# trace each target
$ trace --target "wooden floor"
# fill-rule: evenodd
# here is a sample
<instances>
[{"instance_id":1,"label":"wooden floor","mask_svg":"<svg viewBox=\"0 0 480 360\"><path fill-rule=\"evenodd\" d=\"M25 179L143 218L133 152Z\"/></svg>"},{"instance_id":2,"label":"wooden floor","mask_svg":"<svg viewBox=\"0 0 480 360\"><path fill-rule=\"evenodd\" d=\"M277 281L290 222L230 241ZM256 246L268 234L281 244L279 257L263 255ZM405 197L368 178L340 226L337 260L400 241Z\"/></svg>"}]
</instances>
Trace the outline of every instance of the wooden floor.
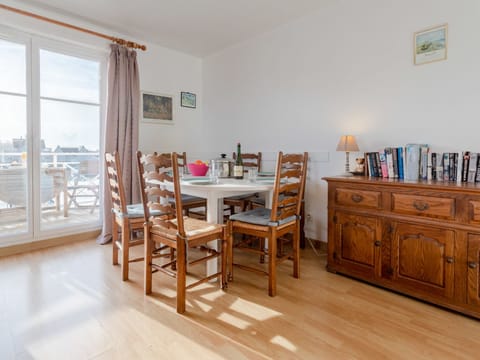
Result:
<instances>
[{"instance_id":1,"label":"wooden floor","mask_svg":"<svg viewBox=\"0 0 480 360\"><path fill-rule=\"evenodd\" d=\"M240 270L236 271L235 280L225 293L211 284L187 292L187 313L182 316L175 313L174 280L159 274L154 275L154 296L143 296L142 263L131 264L131 281L120 281L120 267L111 265L111 245L100 246L90 241L0 259L0 359L282 359L478 359L480 355L480 321L454 313L341 276L325 272L325 255L316 256L310 248L302 251L301 278L296 280L291 277L291 267L287 262L279 268L278 294L274 299L267 296L266 279Z\"/></svg>"}]
</instances>

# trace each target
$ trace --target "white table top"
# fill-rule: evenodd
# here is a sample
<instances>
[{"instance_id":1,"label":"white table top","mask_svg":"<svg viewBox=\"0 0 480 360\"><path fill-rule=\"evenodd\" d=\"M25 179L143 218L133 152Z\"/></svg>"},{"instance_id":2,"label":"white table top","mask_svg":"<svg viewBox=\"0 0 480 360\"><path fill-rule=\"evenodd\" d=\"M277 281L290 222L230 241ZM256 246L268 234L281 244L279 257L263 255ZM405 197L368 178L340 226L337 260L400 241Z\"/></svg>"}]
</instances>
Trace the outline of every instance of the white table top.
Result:
<instances>
[{"instance_id":1,"label":"white table top","mask_svg":"<svg viewBox=\"0 0 480 360\"><path fill-rule=\"evenodd\" d=\"M207 176L205 179L197 178L186 178L181 180L181 193L201 197L207 199L207 221L214 223L223 223L223 198L227 197L257 193L265 193L266 199L266 205L271 203L270 197L273 190L273 181L259 179L257 182L250 182L244 179L242 180L226 178L221 178L217 184L211 182Z\"/></svg>"}]
</instances>

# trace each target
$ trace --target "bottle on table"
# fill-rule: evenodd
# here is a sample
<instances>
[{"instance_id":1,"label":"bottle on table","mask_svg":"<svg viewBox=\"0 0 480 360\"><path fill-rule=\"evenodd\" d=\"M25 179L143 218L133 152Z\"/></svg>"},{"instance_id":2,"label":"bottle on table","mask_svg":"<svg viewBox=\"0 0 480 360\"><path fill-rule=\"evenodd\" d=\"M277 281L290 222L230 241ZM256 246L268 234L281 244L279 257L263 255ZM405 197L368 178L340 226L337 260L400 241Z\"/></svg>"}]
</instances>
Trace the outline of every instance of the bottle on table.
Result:
<instances>
[{"instance_id":1,"label":"bottle on table","mask_svg":"<svg viewBox=\"0 0 480 360\"><path fill-rule=\"evenodd\" d=\"M237 154L235 162L233 171L233 175L235 179L243 179L244 175L244 171L242 158L241 153L241 145L239 142L237 145Z\"/></svg>"}]
</instances>

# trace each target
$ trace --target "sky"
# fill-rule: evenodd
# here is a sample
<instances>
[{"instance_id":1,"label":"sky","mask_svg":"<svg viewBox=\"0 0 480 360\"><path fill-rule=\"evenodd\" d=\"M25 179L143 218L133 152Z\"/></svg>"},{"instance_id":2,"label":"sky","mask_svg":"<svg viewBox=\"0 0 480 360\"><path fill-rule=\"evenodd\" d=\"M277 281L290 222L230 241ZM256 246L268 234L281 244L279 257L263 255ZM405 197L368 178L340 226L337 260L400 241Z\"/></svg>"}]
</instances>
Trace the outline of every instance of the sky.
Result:
<instances>
[{"instance_id":1,"label":"sky","mask_svg":"<svg viewBox=\"0 0 480 360\"><path fill-rule=\"evenodd\" d=\"M82 145L91 150L99 150L99 131L100 66L98 62L60 54L41 49L38 55L40 59L40 119L41 137L45 142L46 146L53 149L59 146L78 147ZM27 85L26 46L22 44L17 44L0 39L0 67L9 71L3 71L0 80L0 140L5 141L14 138L26 138L26 94Z\"/></svg>"}]
</instances>

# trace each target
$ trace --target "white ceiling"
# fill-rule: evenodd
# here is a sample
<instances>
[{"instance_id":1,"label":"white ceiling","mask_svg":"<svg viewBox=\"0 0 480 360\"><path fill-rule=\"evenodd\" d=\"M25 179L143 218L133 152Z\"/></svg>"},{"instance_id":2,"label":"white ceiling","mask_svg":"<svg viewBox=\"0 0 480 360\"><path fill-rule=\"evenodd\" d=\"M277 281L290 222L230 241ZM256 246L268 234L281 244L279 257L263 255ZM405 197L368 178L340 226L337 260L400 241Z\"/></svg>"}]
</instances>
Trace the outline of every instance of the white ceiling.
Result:
<instances>
[{"instance_id":1,"label":"white ceiling","mask_svg":"<svg viewBox=\"0 0 480 360\"><path fill-rule=\"evenodd\" d=\"M285 23L314 11L326 4L330 0L95 0L91 1L73 0L17 0L15 5L20 9L22 4L42 10L54 11L61 14L77 17L99 26L104 27L133 38L133 40L149 42L201 57L207 56L229 46L268 31Z\"/></svg>"}]
</instances>

